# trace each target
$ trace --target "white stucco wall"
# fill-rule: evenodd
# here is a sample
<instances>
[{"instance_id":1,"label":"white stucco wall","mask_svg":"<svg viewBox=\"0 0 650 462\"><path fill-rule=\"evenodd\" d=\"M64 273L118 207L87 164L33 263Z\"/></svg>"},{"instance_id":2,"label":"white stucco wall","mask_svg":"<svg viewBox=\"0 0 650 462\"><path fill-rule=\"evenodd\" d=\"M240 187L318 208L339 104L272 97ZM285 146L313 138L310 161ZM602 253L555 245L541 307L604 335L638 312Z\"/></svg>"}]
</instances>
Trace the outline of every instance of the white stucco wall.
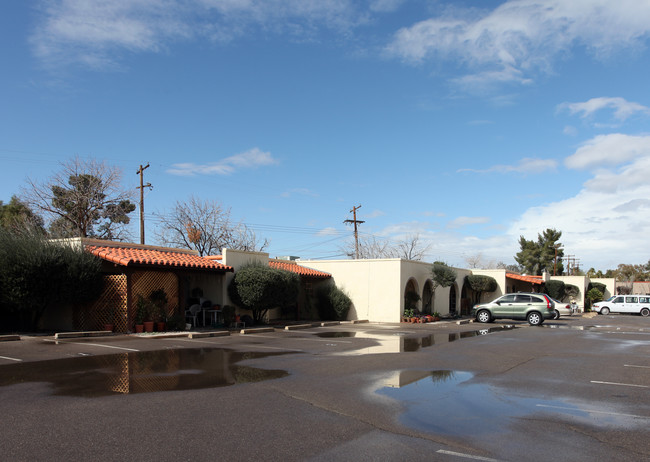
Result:
<instances>
[{"instance_id":1,"label":"white stucco wall","mask_svg":"<svg viewBox=\"0 0 650 462\"><path fill-rule=\"evenodd\" d=\"M348 319L366 319L378 322L394 322L399 321L399 313L395 307L397 300L402 300L400 272L401 259L380 259L376 260L300 260L296 263L304 266L326 272L331 274L337 287L346 292L352 301L353 305L348 315Z\"/></svg>"},{"instance_id":2,"label":"white stucco wall","mask_svg":"<svg viewBox=\"0 0 650 462\"><path fill-rule=\"evenodd\" d=\"M366 319L372 322L399 322L404 311L404 293L409 280L413 280L416 291L421 298L427 281L432 281L432 263L399 259L370 259L366 260L299 260L298 264L332 274L334 283L352 298L353 306L348 315L349 319ZM449 298L450 288L439 288L434 291L432 312L436 311L443 315L449 315ZM460 312L460 297L465 275L471 273L467 270L453 268L457 272L456 287L456 295L457 311ZM422 299L417 306L422 310Z\"/></svg>"}]
</instances>

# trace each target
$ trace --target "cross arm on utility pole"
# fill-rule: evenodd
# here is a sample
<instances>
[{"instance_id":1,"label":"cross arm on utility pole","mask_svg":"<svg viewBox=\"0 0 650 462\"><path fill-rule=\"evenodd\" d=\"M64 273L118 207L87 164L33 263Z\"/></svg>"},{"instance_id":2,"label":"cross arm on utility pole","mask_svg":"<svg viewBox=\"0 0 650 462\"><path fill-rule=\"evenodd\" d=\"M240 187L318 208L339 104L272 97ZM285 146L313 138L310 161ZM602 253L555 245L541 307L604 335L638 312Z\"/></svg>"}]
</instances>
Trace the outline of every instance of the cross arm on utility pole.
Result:
<instances>
[{"instance_id":1,"label":"cross arm on utility pole","mask_svg":"<svg viewBox=\"0 0 650 462\"><path fill-rule=\"evenodd\" d=\"M344 220L344 223L353 223L354 225L355 248L355 259L359 259L359 252L358 233L358 229L357 225L365 222L366 221L356 220L356 213L357 209L361 208L361 205L354 207L350 211L353 215L353 220Z\"/></svg>"},{"instance_id":2,"label":"cross arm on utility pole","mask_svg":"<svg viewBox=\"0 0 650 462\"><path fill-rule=\"evenodd\" d=\"M152 189L153 187L150 183L144 184L144 178L143 180L144 170L150 166L149 163L145 166L140 165L138 170L136 174L140 175L140 186L136 187L140 190L140 228L141 244L145 244L144 216L144 188L148 188Z\"/></svg>"}]
</instances>

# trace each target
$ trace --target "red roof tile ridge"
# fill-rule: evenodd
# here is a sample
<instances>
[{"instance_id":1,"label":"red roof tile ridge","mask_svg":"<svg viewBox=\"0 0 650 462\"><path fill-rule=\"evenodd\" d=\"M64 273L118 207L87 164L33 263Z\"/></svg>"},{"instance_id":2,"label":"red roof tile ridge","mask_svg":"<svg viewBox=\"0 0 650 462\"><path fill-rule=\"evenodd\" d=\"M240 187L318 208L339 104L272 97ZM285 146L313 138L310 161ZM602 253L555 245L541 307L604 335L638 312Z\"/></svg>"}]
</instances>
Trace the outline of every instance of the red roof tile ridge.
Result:
<instances>
[{"instance_id":1,"label":"red roof tile ridge","mask_svg":"<svg viewBox=\"0 0 650 462\"><path fill-rule=\"evenodd\" d=\"M188 253L181 249L177 251L173 249L163 248L138 248L122 246L110 246L89 245L85 246L88 251L101 258L124 266L128 266L132 264L137 264L168 267L181 267L207 269L216 269L230 271L234 269L219 262L205 259L194 252Z\"/></svg>"}]
</instances>

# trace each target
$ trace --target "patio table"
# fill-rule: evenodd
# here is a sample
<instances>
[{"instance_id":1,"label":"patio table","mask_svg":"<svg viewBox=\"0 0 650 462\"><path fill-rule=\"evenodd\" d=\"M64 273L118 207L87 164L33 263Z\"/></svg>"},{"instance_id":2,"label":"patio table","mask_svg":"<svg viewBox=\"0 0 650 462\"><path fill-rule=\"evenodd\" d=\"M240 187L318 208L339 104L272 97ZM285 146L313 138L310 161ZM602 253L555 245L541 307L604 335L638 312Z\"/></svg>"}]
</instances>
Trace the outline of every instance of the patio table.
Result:
<instances>
[{"instance_id":1,"label":"patio table","mask_svg":"<svg viewBox=\"0 0 650 462\"><path fill-rule=\"evenodd\" d=\"M210 317L211 325L216 324L219 320L221 314L221 310L211 309L204 309L203 312L203 325L206 326L206 313L208 313Z\"/></svg>"}]
</instances>

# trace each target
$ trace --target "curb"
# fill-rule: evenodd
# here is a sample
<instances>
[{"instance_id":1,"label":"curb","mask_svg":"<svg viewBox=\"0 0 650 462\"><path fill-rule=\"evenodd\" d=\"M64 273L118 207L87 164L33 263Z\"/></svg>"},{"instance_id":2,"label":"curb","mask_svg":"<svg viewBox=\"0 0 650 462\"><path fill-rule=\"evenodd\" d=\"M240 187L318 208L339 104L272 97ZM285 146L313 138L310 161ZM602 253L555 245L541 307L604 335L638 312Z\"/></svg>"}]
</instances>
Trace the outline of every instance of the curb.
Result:
<instances>
[{"instance_id":1,"label":"curb","mask_svg":"<svg viewBox=\"0 0 650 462\"><path fill-rule=\"evenodd\" d=\"M309 323L311 324L290 325L285 326L284 330L291 330L306 329L319 326L320 325L316 323L314 324Z\"/></svg>"},{"instance_id":2,"label":"curb","mask_svg":"<svg viewBox=\"0 0 650 462\"><path fill-rule=\"evenodd\" d=\"M213 332L192 332L188 334L175 335L176 337L185 336L191 339L199 338L218 337L223 337L230 336L230 331L215 331Z\"/></svg>"},{"instance_id":3,"label":"curb","mask_svg":"<svg viewBox=\"0 0 650 462\"><path fill-rule=\"evenodd\" d=\"M55 333L54 338L57 339L63 339L85 337L100 337L113 335L113 331L86 331L82 332L73 332Z\"/></svg>"},{"instance_id":4,"label":"curb","mask_svg":"<svg viewBox=\"0 0 650 462\"><path fill-rule=\"evenodd\" d=\"M253 328L247 329L245 328L240 331L240 334L249 334L260 333L275 332L275 330L272 326L267 328Z\"/></svg>"},{"instance_id":5,"label":"curb","mask_svg":"<svg viewBox=\"0 0 650 462\"><path fill-rule=\"evenodd\" d=\"M18 335L0 335L0 342L7 341L17 341L21 340L20 336Z\"/></svg>"}]
</instances>

